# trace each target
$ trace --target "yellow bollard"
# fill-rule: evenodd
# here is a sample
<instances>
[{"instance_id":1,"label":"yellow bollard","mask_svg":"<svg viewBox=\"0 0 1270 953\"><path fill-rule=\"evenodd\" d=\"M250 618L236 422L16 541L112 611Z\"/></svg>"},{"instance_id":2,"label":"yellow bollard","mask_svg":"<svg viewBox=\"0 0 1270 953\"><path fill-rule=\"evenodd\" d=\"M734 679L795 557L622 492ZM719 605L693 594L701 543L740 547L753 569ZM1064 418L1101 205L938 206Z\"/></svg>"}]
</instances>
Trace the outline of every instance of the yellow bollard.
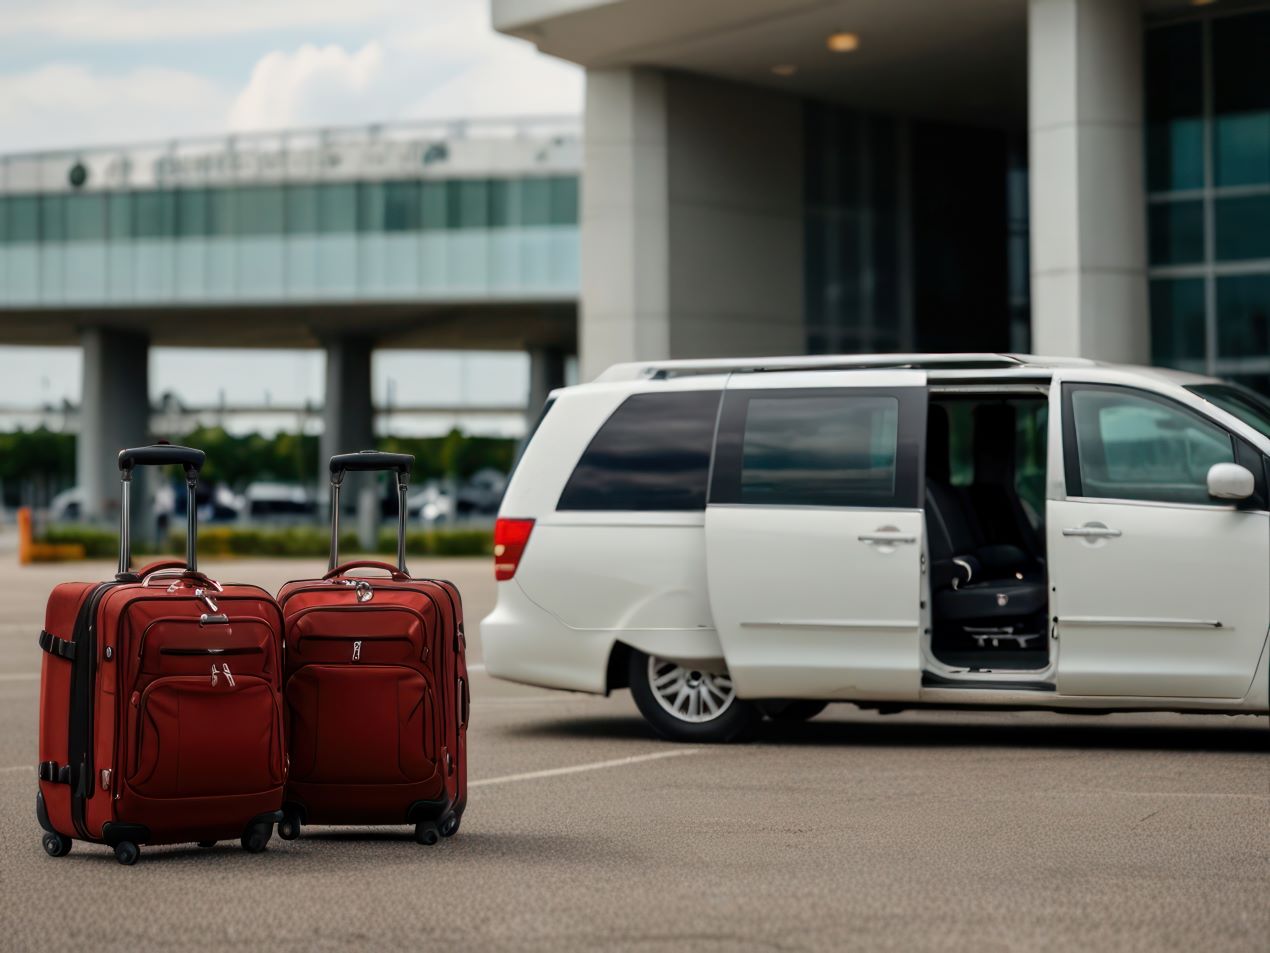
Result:
<instances>
[{"instance_id":1,"label":"yellow bollard","mask_svg":"<svg viewBox=\"0 0 1270 953\"><path fill-rule=\"evenodd\" d=\"M18 557L20 565L26 565L31 562L32 554L32 515L30 507L25 506L18 508L17 515L18 537Z\"/></svg>"}]
</instances>

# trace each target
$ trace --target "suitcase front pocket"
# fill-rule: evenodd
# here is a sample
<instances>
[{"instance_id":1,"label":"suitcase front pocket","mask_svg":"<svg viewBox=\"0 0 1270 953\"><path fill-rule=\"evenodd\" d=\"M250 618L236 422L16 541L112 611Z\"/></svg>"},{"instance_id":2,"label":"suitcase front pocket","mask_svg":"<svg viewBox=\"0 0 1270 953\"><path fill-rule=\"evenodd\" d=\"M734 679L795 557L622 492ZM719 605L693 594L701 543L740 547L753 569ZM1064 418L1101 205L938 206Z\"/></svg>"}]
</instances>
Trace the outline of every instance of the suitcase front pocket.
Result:
<instances>
[{"instance_id":1,"label":"suitcase front pocket","mask_svg":"<svg viewBox=\"0 0 1270 953\"><path fill-rule=\"evenodd\" d=\"M136 727L129 786L147 797L194 797L257 793L282 784L279 720L273 690L265 679L232 673L232 663L217 660L214 680L209 662L207 676L170 676L154 680L139 697L134 695Z\"/></svg>"},{"instance_id":2,"label":"suitcase front pocket","mask_svg":"<svg viewBox=\"0 0 1270 953\"><path fill-rule=\"evenodd\" d=\"M318 783L385 784L418 782L435 774L435 697L427 680L416 670L398 666L351 665L308 665L289 680L285 694L290 714L291 780Z\"/></svg>"}]
</instances>

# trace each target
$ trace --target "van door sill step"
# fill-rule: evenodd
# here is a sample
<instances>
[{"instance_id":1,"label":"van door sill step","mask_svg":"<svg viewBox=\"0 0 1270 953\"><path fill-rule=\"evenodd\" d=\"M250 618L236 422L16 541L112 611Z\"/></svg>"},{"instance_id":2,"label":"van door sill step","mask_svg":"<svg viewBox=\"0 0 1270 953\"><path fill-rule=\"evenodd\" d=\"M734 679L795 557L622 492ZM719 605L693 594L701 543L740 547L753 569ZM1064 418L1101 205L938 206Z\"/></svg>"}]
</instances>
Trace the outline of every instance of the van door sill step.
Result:
<instances>
[{"instance_id":1,"label":"van door sill step","mask_svg":"<svg viewBox=\"0 0 1270 953\"><path fill-rule=\"evenodd\" d=\"M922 687L929 688L1030 691L1055 692L1055 686L1047 682L1020 680L1016 681L1010 680L953 679L930 672L923 672Z\"/></svg>"}]
</instances>

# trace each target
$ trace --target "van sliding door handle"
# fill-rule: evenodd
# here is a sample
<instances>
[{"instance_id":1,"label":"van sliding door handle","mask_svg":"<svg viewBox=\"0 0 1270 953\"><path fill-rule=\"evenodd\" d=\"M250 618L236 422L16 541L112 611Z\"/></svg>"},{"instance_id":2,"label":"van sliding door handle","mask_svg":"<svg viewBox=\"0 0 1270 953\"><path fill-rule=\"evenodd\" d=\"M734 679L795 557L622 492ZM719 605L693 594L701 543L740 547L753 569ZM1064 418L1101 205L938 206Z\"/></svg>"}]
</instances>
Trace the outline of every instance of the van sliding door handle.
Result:
<instances>
[{"instance_id":1,"label":"van sliding door handle","mask_svg":"<svg viewBox=\"0 0 1270 953\"><path fill-rule=\"evenodd\" d=\"M1062 532L1063 536L1095 539L1100 538L1117 538L1122 536L1122 531L1110 528L1100 523L1091 523L1078 527L1063 528Z\"/></svg>"},{"instance_id":2,"label":"van sliding door handle","mask_svg":"<svg viewBox=\"0 0 1270 953\"><path fill-rule=\"evenodd\" d=\"M892 532L877 532L870 534L863 534L858 536L858 540L867 544L913 544L917 543L917 536Z\"/></svg>"}]
</instances>

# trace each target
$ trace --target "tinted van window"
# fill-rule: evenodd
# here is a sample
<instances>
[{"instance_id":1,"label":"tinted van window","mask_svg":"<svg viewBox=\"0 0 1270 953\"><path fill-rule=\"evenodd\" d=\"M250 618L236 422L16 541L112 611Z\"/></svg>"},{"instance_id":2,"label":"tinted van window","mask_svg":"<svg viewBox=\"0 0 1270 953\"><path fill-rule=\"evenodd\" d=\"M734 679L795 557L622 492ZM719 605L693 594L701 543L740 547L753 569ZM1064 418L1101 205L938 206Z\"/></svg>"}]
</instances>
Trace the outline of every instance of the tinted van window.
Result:
<instances>
[{"instance_id":1,"label":"tinted van window","mask_svg":"<svg viewBox=\"0 0 1270 953\"><path fill-rule=\"evenodd\" d=\"M1123 388L1069 387L1065 441L1068 493L1075 496L1180 503L1214 503L1207 493L1206 476L1212 464L1235 461L1232 438L1226 431L1182 406Z\"/></svg>"},{"instance_id":2,"label":"tinted van window","mask_svg":"<svg viewBox=\"0 0 1270 953\"><path fill-rule=\"evenodd\" d=\"M692 391L633 395L623 402L594 436L569 479L558 502L557 510L590 510L676 511L704 509L710 457L720 391Z\"/></svg>"},{"instance_id":3,"label":"tinted van window","mask_svg":"<svg viewBox=\"0 0 1270 953\"><path fill-rule=\"evenodd\" d=\"M892 394L788 391L735 392L727 397L721 423L711 502L765 505L876 506L910 505L911 488L898 488L900 400Z\"/></svg>"}]
</instances>

